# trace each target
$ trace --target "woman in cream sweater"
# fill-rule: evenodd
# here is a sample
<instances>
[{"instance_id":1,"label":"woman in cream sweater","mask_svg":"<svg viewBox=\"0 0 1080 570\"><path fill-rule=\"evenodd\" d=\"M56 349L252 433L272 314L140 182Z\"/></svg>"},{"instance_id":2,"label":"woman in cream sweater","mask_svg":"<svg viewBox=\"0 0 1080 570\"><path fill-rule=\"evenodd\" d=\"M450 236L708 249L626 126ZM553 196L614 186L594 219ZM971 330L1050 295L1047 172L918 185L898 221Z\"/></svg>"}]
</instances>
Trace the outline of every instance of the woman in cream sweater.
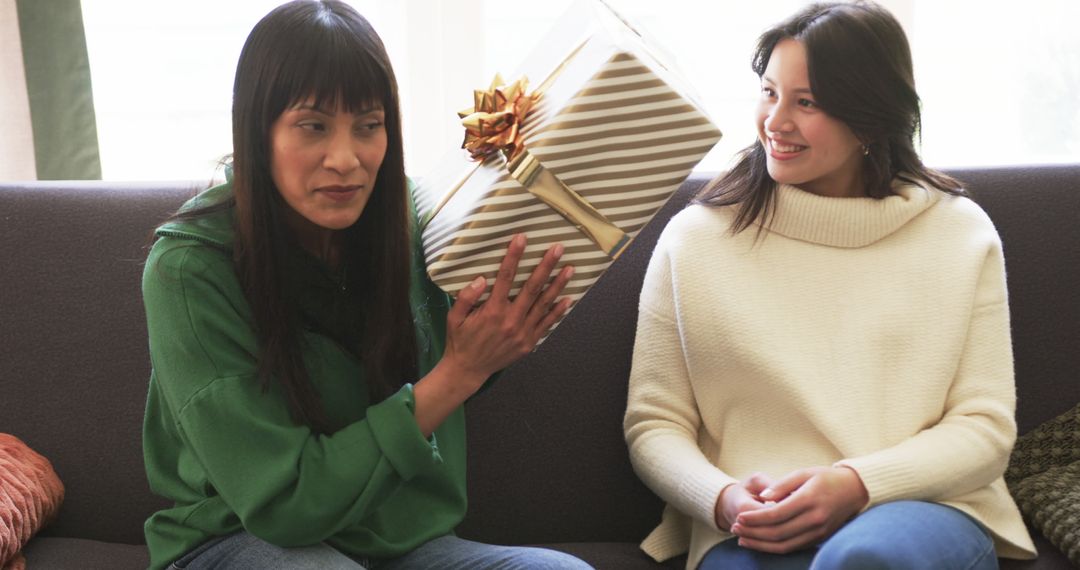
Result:
<instances>
[{"instance_id":1,"label":"woman in cream sweater","mask_svg":"<svg viewBox=\"0 0 1080 570\"><path fill-rule=\"evenodd\" d=\"M762 35L752 63L762 83L756 122L760 140L743 151L737 164L668 224L653 254L643 289L624 429L636 473L668 504L662 522L641 545L657 561L689 551L688 568L997 568L997 557L1032 558L1035 550L1002 478L1015 437L1015 400L1004 265L999 237L987 215L967 197L957 181L924 167L913 146L920 118L909 47L901 27L887 11L871 3L813 5Z\"/></svg>"}]
</instances>

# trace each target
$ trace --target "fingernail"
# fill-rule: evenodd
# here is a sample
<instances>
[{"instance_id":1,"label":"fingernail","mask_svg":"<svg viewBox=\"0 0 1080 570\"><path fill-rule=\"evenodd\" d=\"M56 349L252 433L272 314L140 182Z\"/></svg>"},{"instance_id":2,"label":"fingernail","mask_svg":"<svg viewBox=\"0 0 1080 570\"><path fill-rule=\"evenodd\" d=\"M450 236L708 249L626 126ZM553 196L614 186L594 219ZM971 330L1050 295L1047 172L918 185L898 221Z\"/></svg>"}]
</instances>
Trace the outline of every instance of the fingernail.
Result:
<instances>
[{"instance_id":1,"label":"fingernail","mask_svg":"<svg viewBox=\"0 0 1080 570\"><path fill-rule=\"evenodd\" d=\"M561 244L556 244L553 249L553 255L557 258L561 257L561 256L564 252L564 246Z\"/></svg>"},{"instance_id":2,"label":"fingernail","mask_svg":"<svg viewBox=\"0 0 1080 570\"><path fill-rule=\"evenodd\" d=\"M524 234L519 233L513 238L515 245L522 246L525 244L526 239Z\"/></svg>"},{"instance_id":3,"label":"fingernail","mask_svg":"<svg viewBox=\"0 0 1080 570\"><path fill-rule=\"evenodd\" d=\"M575 272L575 270L574 266L567 266L564 270L565 273L567 278L569 278L573 276Z\"/></svg>"},{"instance_id":4,"label":"fingernail","mask_svg":"<svg viewBox=\"0 0 1080 570\"><path fill-rule=\"evenodd\" d=\"M771 499L774 495L775 494L773 490L774 489L768 488L770 489L766 489L760 493L760 497L766 499Z\"/></svg>"},{"instance_id":5,"label":"fingernail","mask_svg":"<svg viewBox=\"0 0 1080 570\"><path fill-rule=\"evenodd\" d=\"M486 279L482 276L478 276L470 285L473 289L478 290L483 289Z\"/></svg>"}]
</instances>

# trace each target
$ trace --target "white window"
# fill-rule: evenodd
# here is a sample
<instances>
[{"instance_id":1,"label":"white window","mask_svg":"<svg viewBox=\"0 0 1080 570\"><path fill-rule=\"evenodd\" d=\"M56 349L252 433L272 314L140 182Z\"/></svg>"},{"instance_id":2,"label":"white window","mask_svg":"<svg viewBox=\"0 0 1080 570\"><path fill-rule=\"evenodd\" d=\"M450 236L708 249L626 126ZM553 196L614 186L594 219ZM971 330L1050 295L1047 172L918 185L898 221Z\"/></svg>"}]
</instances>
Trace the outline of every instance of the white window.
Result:
<instances>
[{"instance_id":1,"label":"white window","mask_svg":"<svg viewBox=\"0 0 1080 570\"><path fill-rule=\"evenodd\" d=\"M918 86L923 102L922 156L932 166L967 166L1080 161L1080 35L1071 29L1080 18L1080 3L1075 0L1030 0L1020 5L987 4L961 0L883 0L904 25L912 45ZM217 161L231 151L231 90L236 61L248 31L278 0L159 2L151 12L144 0L85 0L82 4L93 83L103 177L118 180L187 179L209 178ZM486 86L496 72L512 73L550 27L572 4L572 0L519 1L495 0L352 0L352 4L373 23L386 44L400 81L408 173L419 176L460 145L461 135L455 112L471 104L471 89ZM754 140L753 110L758 82L748 65L757 36L764 29L808 3L801 0L730 1L726 0L608 0L610 4L644 27L674 58L725 137L697 169L723 170L734 153Z\"/></svg>"}]
</instances>

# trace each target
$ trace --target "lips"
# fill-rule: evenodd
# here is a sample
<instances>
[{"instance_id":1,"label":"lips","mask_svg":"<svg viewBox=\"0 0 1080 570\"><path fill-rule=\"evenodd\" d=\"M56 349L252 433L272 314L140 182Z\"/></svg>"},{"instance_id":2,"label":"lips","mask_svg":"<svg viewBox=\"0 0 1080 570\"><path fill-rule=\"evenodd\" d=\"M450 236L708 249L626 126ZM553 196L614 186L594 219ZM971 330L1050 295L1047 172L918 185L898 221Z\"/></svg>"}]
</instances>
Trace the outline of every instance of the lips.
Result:
<instances>
[{"instance_id":1,"label":"lips","mask_svg":"<svg viewBox=\"0 0 1080 570\"><path fill-rule=\"evenodd\" d=\"M797 157L803 151L810 147L804 145L800 145L784 141L768 138L770 155L776 160L788 160Z\"/></svg>"},{"instance_id":2,"label":"lips","mask_svg":"<svg viewBox=\"0 0 1080 570\"><path fill-rule=\"evenodd\" d=\"M346 202L352 199L363 187L356 185L344 186L336 185L317 188L315 191L336 202Z\"/></svg>"}]
</instances>

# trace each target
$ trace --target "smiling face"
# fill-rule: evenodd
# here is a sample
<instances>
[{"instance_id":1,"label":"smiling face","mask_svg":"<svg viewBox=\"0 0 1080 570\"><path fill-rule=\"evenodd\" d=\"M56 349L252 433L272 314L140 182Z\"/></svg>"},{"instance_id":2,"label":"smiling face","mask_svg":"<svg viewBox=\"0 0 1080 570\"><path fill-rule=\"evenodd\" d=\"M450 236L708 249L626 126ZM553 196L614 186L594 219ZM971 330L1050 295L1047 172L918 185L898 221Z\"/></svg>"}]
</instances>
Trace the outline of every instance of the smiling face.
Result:
<instances>
[{"instance_id":1,"label":"smiling face","mask_svg":"<svg viewBox=\"0 0 1080 570\"><path fill-rule=\"evenodd\" d=\"M334 231L347 228L358 220L375 186L376 177L387 150L387 135L384 125L384 114L381 108L353 113L335 109L316 108L309 99L287 108L273 123L270 130L271 174L278 191L288 207L286 220L304 246L317 255L323 254Z\"/></svg>"},{"instance_id":2,"label":"smiling face","mask_svg":"<svg viewBox=\"0 0 1080 570\"><path fill-rule=\"evenodd\" d=\"M757 115L758 138L767 155L767 170L776 182L792 185L813 193L825 196L866 196L862 178L862 144L848 126L824 112L816 105L810 86L805 46L800 42L790 38L779 41L772 51L761 79L762 86Z\"/></svg>"}]
</instances>

